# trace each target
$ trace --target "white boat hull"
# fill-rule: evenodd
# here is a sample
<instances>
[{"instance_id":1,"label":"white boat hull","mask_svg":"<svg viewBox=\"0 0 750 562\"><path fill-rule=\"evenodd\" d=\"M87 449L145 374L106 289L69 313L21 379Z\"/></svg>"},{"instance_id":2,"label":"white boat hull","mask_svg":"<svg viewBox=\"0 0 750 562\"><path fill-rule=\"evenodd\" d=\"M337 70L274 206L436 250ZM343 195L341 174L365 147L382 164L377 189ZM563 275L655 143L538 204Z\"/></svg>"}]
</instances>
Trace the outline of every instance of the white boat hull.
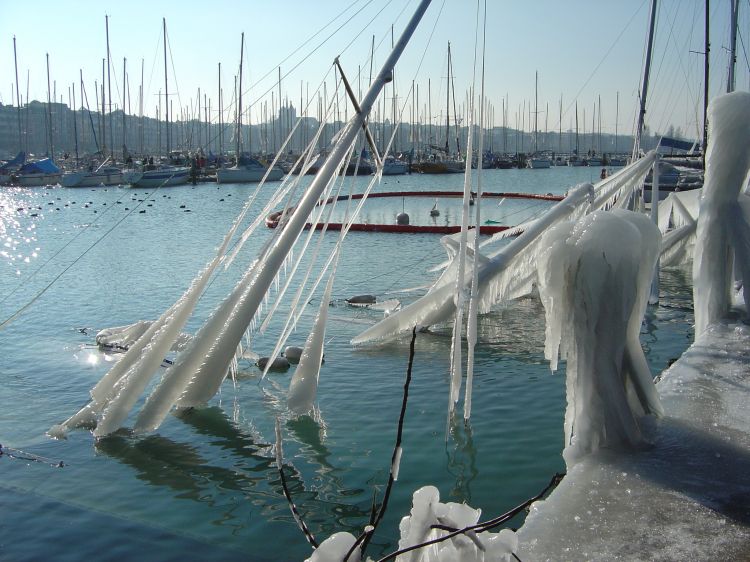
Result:
<instances>
[{"instance_id":1,"label":"white boat hull","mask_svg":"<svg viewBox=\"0 0 750 562\"><path fill-rule=\"evenodd\" d=\"M407 173L409 168L408 163L398 160L393 161L388 161L384 162L383 167L383 175L403 175Z\"/></svg>"},{"instance_id":2,"label":"white boat hull","mask_svg":"<svg viewBox=\"0 0 750 562\"><path fill-rule=\"evenodd\" d=\"M27 174L18 176L18 184L25 187L36 187L59 184L62 177L62 173L50 173L48 174Z\"/></svg>"},{"instance_id":3,"label":"white boat hull","mask_svg":"<svg viewBox=\"0 0 750 562\"><path fill-rule=\"evenodd\" d=\"M244 167L221 168L217 170L217 183L256 183L261 181L266 173L267 169L260 167ZM269 173L266 181L277 181L282 179L284 172L280 169L274 167Z\"/></svg>"},{"instance_id":4,"label":"white boat hull","mask_svg":"<svg viewBox=\"0 0 750 562\"><path fill-rule=\"evenodd\" d=\"M65 187L94 187L104 185L118 185L124 183L124 175L122 171L104 173L98 172L72 172L64 174L61 181L61 185Z\"/></svg>"},{"instance_id":5,"label":"white boat hull","mask_svg":"<svg viewBox=\"0 0 750 562\"><path fill-rule=\"evenodd\" d=\"M533 158L528 161L528 167L532 169L545 169L551 167L552 163L550 159L542 158Z\"/></svg>"},{"instance_id":6,"label":"white boat hull","mask_svg":"<svg viewBox=\"0 0 750 562\"><path fill-rule=\"evenodd\" d=\"M190 172L190 167L175 167L177 168L140 171L128 171L123 173L123 178L125 182L135 187L158 187L180 185L187 183Z\"/></svg>"}]
</instances>

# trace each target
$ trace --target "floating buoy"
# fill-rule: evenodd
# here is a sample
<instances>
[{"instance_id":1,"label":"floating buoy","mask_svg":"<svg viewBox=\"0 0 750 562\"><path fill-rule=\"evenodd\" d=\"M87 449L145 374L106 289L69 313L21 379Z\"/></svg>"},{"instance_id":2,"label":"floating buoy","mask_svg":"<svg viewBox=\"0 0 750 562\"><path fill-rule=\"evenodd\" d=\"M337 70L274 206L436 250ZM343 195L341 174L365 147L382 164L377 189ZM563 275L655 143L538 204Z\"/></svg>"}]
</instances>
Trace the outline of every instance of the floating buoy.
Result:
<instances>
[{"instance_id":1,"label":"floating buoy","mask_svg":"<svg viewBox=\"0 0 750 562\"><path fill-rule=\"evenodd\" d=\"M346 302L350 304L372 304L376 303L376 297L373 295L359 295L346 299Z\"/></svg>"},{"instance_id":2,"label":"floating buoy","mask_svg":"<svg viewBox=\"0 0 750 562\"><path fill-rule=\"evenodd\" d=\"M397 222L397 224L402 225L408 225L410 222L410 218L408 214L404 212L398 214L396 218Z\"/></svg>"},{"instance_id":3,"label":"floating buoy","mask_svg":"<svg viewBox=\"0 0 750 562\"><path fill-rule=\"evenodd\" d=\"M294 364L299 363L301 356L303 352L303 348L295 346L287 346L283 353L284 356L289 362Z\"/></svg>"},{"instance_id":4,"label":"floating buoy","mask_svg":"<svg viewBox=\"0 0 750 562\"><path fill-rule=\"evenodd\" d=\"M272 362L269 368L270 371L284 371L288 370L290 366L290 362L284 357L276 357ZM262 357L258 359L256 364L261 370L265 370L267 364L270 359L269 357Z\"/></svg>"}]
</instances>

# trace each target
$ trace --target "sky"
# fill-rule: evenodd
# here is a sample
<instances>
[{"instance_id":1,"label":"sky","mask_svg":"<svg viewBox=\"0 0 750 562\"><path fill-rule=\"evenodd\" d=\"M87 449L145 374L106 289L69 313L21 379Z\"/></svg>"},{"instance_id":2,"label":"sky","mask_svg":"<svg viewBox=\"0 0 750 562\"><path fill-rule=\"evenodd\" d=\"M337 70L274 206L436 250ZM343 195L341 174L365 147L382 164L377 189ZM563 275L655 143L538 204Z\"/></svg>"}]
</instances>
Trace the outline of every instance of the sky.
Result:
<instances>
[{"instance_id":1,"label":"sky","mask_svg":"<svg viewBox=\"0 0 750 562\"><path fill-rule=\"evenodd\" d=\"M334 87L333 60L337 55L355 91L368 86L372 45L376 70L390 51L392 29L397 39L418 0L216 0L210 3L185 0L110 2L40 0L32 11L27 4L5 0L0 11L0 104L16 103L13 40L15 36L21 99L47 100L47 54L52 90L67 104L74 85L79 108L81 72L90 108L95 106L95 84L102 85L102 61L107 58L105 17L108 21L110 50L109 83L113 108L123 107L123 75L126 71L129 113L138 114L142 81L144 113L153 117L164 90L163 17L167 28L168 87L174 111L196 112L199 87L201 103L211 101L211 121L219 120L219 79L223 90L223 122L231 118L231 99L239 64L241 35L244 31L243 108L251 106L250 119L256 123L271 107L271 92L278 107L279 71L281 67L281 95L297 108L311 100L310 115L317 116L317 90L326 81L325 99L331 99ZM641 85L651 0L487 0L484 57L486 99L495 125L503 125L503 106L507 106L507 125L532 130L535 106L538 130L574 129L577 103L580 129L630 134L633 130ZM444 122L447 78L447 49L450 41L456 103L461 107L474 80L480 89L482 42L482 15L485 0L434 0L396 68L396 101L407 121L415 105L422 121ZM671 126L694 139L703 125L704 0L659 0L646 121L652 132L665 132ZM730 0L715 0L710 4L711 74L709 98L725 91L728 65ZM750 43L750 2L741 2L737 66L737 89L750 89L746 42ZM412 83L418 84L418 106L409 96ZM385 91L389 109L394 95L390 87Z\"/></svg>"}]
</instances>

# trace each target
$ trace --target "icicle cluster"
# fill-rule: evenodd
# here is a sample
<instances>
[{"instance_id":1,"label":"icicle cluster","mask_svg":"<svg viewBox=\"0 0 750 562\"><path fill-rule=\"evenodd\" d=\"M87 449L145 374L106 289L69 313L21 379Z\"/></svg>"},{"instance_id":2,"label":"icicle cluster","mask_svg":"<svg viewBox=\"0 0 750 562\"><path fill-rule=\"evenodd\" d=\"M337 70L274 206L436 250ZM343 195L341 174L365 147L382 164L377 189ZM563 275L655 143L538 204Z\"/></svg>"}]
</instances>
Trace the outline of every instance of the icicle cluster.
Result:
<instances>
[{"instance_id":1,"label":"icicle cluster","mask_svg":"<svg viewBox=\"0 0 750 562\"><path fill-rule=\"evenodd\" d=\"M662 409L639 339L640 327L647 303L661 237L657 227L645 215L619 210L609 212L597 211L576 222L560 223L544 235L539 266L539 288L546 315L545 357L550 360L552 371L557 368L558 355L567 360L565 432L565 460L570 467L582 456L601 448L634 447L643 441L642 418L647 414L661 415Z\"/></svg>"},{"instance_id":2,"label":"icicle cluster","mask_svg":"<svg viewBox=\"0 0 750 562\"><path fill-rule=\"evenodd\" d=\"M733 263L741 275L745 302L750 302L750 213L750 205L740 203L740 192L745 184L750 166L750 92L735 92L714 98L709 107L709 143L706 155L706 168L703 192L698 219L695 252L693 264L693 288L695 315L695 332L697 337L711 324L725 316L730 308L733 285Z\"/></svg>"}]
</instances>

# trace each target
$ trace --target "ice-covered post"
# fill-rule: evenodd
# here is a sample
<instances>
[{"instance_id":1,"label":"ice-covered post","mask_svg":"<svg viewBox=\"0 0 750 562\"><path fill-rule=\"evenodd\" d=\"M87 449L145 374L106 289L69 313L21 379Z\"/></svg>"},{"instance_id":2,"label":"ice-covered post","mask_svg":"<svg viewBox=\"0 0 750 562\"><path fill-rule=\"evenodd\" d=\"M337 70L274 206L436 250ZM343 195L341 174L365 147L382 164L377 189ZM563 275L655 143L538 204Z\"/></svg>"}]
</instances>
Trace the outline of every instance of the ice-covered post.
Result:
<instances>
[{"instance_id":1,"label":"ice-covered post","mask_svg":"<svg viewBox=\"0 0 750 562\"><path fill-rule=\"evenodd\" d=\"M558 355L567 360L564 458L569 467L583 456L600 448L633 448L643 441L642 424L644 416L662 414L661 405L639 341L639 333L649 294L661 237L659 230L647 216L627 211L595 211L577 222L563 222L550 229L542 241L543 251L539 261L539 287L547 321L545 351L553 370L557 368Z\"/></svg>"},{"instance_id":2,"label":"ice-covered post","mask_svg":"<svg viewBox=\"0 0 750 562\"><path fill-rule=\"evenodd\" d=\"M739 202L740 194L750 168L750 92L734 92L714 98L709 107L709 137L711 141L707 148L705 177L697 228L697 235L693 265L693 291L695 315L695 335L700 335L711 324L719 320L730 311L733 280L733 261L737 263L737 270L741 273L745 303L750 302L750 229L747 216Z\"/></svg>"}]
</instances>

